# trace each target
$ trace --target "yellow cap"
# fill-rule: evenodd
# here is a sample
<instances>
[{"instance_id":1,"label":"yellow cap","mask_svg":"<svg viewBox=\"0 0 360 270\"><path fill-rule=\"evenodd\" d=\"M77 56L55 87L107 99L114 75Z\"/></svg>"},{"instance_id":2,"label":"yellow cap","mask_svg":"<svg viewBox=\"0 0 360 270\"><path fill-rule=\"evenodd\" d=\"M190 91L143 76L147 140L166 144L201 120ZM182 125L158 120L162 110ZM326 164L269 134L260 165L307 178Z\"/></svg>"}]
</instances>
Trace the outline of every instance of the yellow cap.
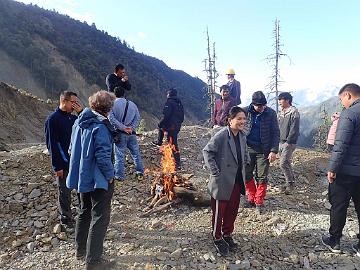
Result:
<instances>
[{"instance_id":1,"label":"yellow cap","mask_svg":"<svg viewBox=\"0 0 360 270\"><path fill-rule=\"evenodd\" d=\"M229 70L228 68L226 75L235 75L235 70L231 68Z\"/></svg>"}]
</instances>

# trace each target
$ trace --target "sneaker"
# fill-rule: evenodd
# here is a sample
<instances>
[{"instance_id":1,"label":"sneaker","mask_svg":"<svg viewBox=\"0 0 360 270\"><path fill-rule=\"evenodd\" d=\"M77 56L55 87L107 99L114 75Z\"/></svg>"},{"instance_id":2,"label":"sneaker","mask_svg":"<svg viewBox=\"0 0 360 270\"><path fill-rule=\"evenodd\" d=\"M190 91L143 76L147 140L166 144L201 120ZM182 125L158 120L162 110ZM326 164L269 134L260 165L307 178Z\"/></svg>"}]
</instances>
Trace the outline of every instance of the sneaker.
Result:
<instances>
[{"instance_id":1,"label":"sneaker","mask_svg":"<svg viewBox=\"0 0 360 270\"><path fill-rule=\"evenodd\" d=\"M256 207L255 211L257 215L262 215L264 211L264 205L257 205L254 207Z\"/></svg>"},{"instance_id":2,"label":"sneaker","mask_svg":"<svg viewBox=\"0 0 360 270\"><path fill-rule=\"evenodd\" d=\"M354 251L356 256L360 257L360 242L359 240L358 244L352 246L353 251Z\"/></svg>"},{"instance_id":3,"label":"sneaker","mask_svg":"<svg viewBox=\"0 0 360 270\"><path fill-rule=\"evenodd\" d=\"M229 253L229 244L222 238L219 240L215 240L213 241L216 249L218 253L220 253L221 256L227 256Z\"/></svg>"},{"instance_id":4,"label":"sneaker","mask_svg":"<svg viewBox=\"0 0 360 270\"><path fill-rule=\"evenodd\" d=\"M246 200L243 205L244 208L255 208L256 204L255 206L255 202Z\"/></svg>"},{"instance_id":5,"label":"sneaker","mask_svg":"<svg viewBox=\"0 0 360 270\"><path fill-rule=\"evenodd\" d=\"M144 180L144 175L141 173L136 173L136 178L139 182L140 181Z\"/></svg>"},{"instance_id":6,"label":"sneaker","mask_svg":"<svg viewBox=\"0 0 360 270\"><path fill-rule=\"evenodd\" d=\"M93 263L86 263L86 270L102 270L115 269L112 267L114 267L116 263L115 261L112 261L102 258L98 261Z\"/></svg>"},{"instance_id":7,"label":"sneaker","mask_svg":"<svg viewBox=\"0 0 360 270\"><path fill-rule=\"evenodd\" d=\"M331 252L339 254L340 253L341 253L340 245L340 241L339 240L335 240L334 238L330 236L330 237L323 235L321 238L321 240L324 246L326 246Z\"/></svg>"},{"instance_id":8,"label":"sneaker","mask_svg":"<svg viewBox=\"0 0 360 270\"><path fill-rule=\"evenodd\" d=\"M223 238L229 246L229 251L234 251L238 248L238 244L234 242L233 238L230 236L223 236Z\"/></svg>"},{"instance_id":9,"label":"sneaker","mask_svg":"<svg viewBox=\"0 0 360 270\"><path fill-rule=\"evenodd\" d=\"M74 233L75 231L75 226L74 222L68 222L66 223L61 223L62 232L63 231L69 233Z\"/></svg>"},{"instance_id":10,"label":"sneaker","mask_svg":"<svg viewBox=\"0 0 360 270\"><path fill-rule=\"evenodd\" d=\"M161 143L160 145L160 143L156 141L152 141L151 144L157 146L158 147L162 145Z\"/></svg>"},{"instance_id":11,"label":"sneaker","mask_svg":"<svg viewBox=\"0 0 360 270\"><path fill-rule=\"evenodd\" d=\"M295 184L291 183L286 186L284 191L285 195L291 195L293 193L294 189L294 185Z\"/></svg>"}]
</instances>

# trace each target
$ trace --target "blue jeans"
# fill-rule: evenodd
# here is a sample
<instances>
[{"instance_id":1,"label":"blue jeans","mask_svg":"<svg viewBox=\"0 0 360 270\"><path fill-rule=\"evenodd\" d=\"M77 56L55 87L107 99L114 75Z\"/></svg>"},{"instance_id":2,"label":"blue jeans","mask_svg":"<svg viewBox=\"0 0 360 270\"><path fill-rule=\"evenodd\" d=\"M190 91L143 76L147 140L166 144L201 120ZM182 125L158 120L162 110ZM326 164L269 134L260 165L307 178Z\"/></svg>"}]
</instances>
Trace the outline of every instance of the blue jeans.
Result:
<instances>
[{"instance_id":1,"label":"blue jeans","mask_svg":"<svg viewBox=\"0 0 360 270\"><path fill-rule=\"evenodd\" d=\"M128 148L135 164L136 172L139 173L144 174L144 169L141 158L139 146L137 140L136 135L129 135L124 133L120 133L120 142L116 144L115 145L115 176L117 179L124 180L125 176L124 174L125 154L126 148Z\"/></svg>"}]
</instances>

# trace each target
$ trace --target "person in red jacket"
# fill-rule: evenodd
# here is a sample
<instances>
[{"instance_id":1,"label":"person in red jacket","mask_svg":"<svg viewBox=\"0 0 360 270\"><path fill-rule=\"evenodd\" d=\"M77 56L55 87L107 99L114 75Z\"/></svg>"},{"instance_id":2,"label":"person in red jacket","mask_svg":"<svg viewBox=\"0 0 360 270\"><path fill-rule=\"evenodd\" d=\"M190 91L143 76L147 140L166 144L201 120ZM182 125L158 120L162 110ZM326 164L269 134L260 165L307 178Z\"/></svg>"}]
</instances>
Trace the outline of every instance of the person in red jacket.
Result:
<instances>
[{"instance_id":1,"label":"person in red jacket","mask_svg":"<svg viewBox=\"0 0 360 270\"><path fill-rule=\"evenodd\" d=\"M236 105L234 100L229 94L229 86L227 85L223 85L220 87L220 91L221 99L216 100L215 105L213 117L213 121L214 125L221 126L226 126L227 124L227 119L229 114L229 110L234 106Z\"/></svg>"}]
</instances>

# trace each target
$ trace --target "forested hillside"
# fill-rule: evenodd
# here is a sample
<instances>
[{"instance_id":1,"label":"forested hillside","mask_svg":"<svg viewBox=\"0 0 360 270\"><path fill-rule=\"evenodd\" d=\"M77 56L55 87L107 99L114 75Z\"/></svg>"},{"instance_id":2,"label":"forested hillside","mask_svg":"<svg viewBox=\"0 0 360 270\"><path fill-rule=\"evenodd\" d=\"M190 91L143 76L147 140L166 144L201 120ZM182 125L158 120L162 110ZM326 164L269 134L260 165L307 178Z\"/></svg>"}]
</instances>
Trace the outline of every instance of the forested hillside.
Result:
<instances>
[{"instance_id":1,"label":"forested hillside","mask_svg":"<svg viewBox=\"0 0 360 270\"><path fill-rule=\"evenodd\" d=\"M133 88L129 97L134 100L140 108L150 114L157 115L161 114L161 104L165 99L164 92L166 88L173 87L177 88L186 110L187 118L191 120L199 120L206 117L206 105L204 84L200 79L194 78L182 71L173 70L160 60L137 52L127 44L125 40L110 36L107 32L98 30L95 25L90 26L85 22L80 22L55 11L48 11L32 5L28 5L8 0L0 0L0 49L27 68L35 80L44 90L43 98L55 98L63 89L84 88L79 90L80 95L85 98L98 87L105 88L105 77L107 73L112 73L115 63L122 63L126 66ZM81 85L71 82L79 78L84 80ZM6 82L6 77L0 79ZM11 72L16 73L16 69Z\"/></svg>"}]
</instances>

